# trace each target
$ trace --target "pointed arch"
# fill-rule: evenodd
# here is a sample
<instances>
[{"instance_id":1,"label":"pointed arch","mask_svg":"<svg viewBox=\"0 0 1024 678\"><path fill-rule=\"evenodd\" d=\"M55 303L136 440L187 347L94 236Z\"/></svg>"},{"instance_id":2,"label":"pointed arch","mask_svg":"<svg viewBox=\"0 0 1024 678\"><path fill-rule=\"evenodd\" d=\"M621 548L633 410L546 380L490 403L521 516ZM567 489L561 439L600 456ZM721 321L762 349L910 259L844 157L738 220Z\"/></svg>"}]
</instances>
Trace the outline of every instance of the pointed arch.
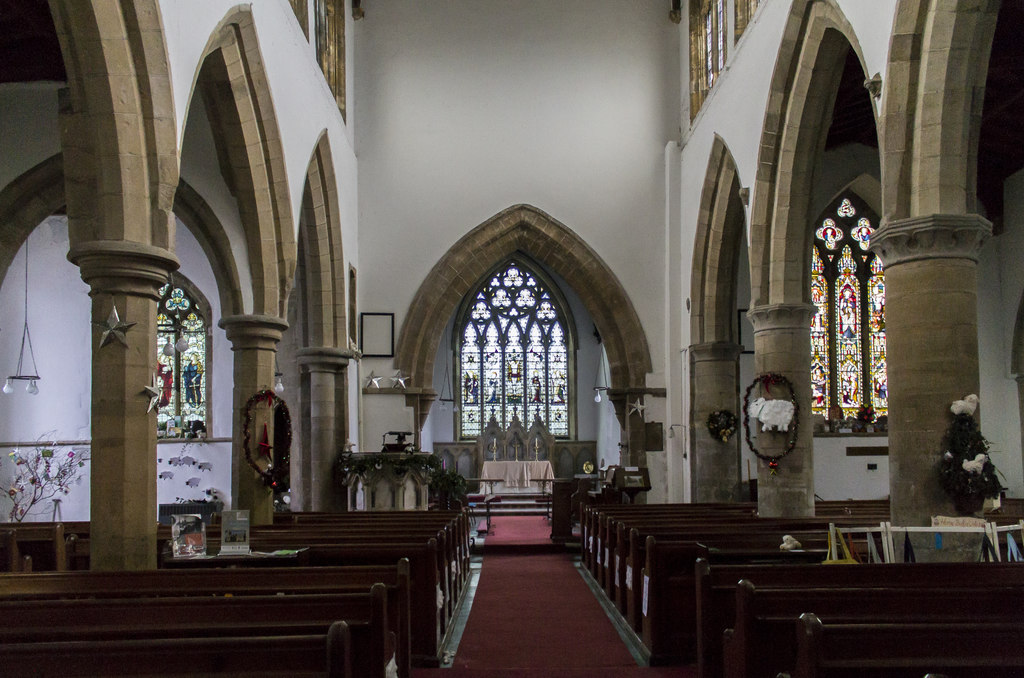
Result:
<instances>
[{"instance_id":1,"label":"pointed arch","mask_svg":"<svg viewBox=\"0 0 1024 678\"><path fill-rule=\"evenodd\" d=\"M885 222L925 214L967 214L977 212L977 153L986 77L1000 0L957 0L940 4L926 0L898 0L884 92L884 116L887 142L883 154Z\"/></svg>"},{"instance_id":2,"label":"pointed arch","mask_svg":"<svg viewBox=\"0 0 1024 678\"><path fill-rule=\"evenodd\" d=\"M527 205L516 205L499 213L473 229L452 246L435 265L417 291L407 313L398 338L395 363L418 386L428 386L432 380L434 359L445 325L476 281L502 260L517 252L523 252L559 275L577 292L593 318L607 351L613 389L644 387L647 372L651 371L651 358L646 335L631 301L612 270L578 234L537 208Z\"/></svg>"},{"instance_id":3,"label":"pointed arch","mask_svg":"<svg viewBox=\"0 0 1024 678\"><path fill-rule=\"evenodd\" d=\"M62 119L64 159L70 162L67 171L69 215L72 243L99 240L128 240L167 249L173 240L172 201L178 178L177 136L167 54L158 2L154 0L117 0L106 5L65 0L54 0L50 5L68 76L69 99L63 103Z\"/></svg>"},{"instance_id":4,"label":"pointed arch","mask_svg":"<svg viewBox=\"0 0 1024 678\"><path fill-rule=\"evenodd\" d=\"M718 342L736 343L738 339L735 310L737 272L736 268L744 235L745 215L739 195L739 185L736 164L725 142L716 135L712 146L701 197L691 274L691 342L695 344Z\"/></svg>"},{"instance_id":5,"label":"pointed arch","mask_svg":"<svg viewBox=\"0 0 1024 678\"><path fill-rule=\"evenodd\" d=\"M243 226L252 279L253 297L252 313L283 317L296 263L295 233L281 141L272 99L250 6L238 6L224 18L208 44L195 77L196 89L200 90L217 143L215 147L223 176L236 200Z\"/></svg>"},{"instance_id":6,"label":"pointed arch","mask_svg":"<svg viewBox=\"0 0 1024 678\"><path fill-rule=\"evenodd\" d=\"M4 280L12 260L32 231L46 218L64 207L65 203L64 168L63 154L58 153L41 162L6 185L0 193L0 281Z\"/></svg>"},{"instance_id":7,"label":"pointed arch","mask_svg":"<svg viewBox=\"0 0 1024 678\"><path fill-rule=\"evenodd\" d=\"M864 57L852 27L832 0L821 2L797 0L791 8L773 74L760 147L750 215L751 307L773 304L807 302L809 269L804 255L808 250L808 219L812 218L810 200L814 166L823 149L845 61L846 49L853 49L863 70Z\"/></svg>"},{"instance_id":8,"label":"pointed arch","mask_svg":"<svg viewBox=\"0 0 1024 678\"><path fill-rule=\"evenodd\" d=\"M345 274L337 189L329 140L326 129L320 134L308 165L301 207L299 241L301 239L305 280L306 344L312 346L347 348L347 333L345 290Z\"/></svg>"}]
</instances>

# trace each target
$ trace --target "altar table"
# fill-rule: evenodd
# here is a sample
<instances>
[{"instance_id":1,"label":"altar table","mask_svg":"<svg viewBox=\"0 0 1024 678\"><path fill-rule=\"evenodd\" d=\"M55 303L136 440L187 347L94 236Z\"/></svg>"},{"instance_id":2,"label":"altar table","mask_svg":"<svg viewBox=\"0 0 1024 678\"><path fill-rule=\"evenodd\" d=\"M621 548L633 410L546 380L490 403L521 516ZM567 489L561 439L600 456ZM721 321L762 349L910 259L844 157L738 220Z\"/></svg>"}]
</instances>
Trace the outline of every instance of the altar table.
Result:
<instances>
[{"instance_id":1,"label":"altar table","mask_svg":"<svg viewBox=\"0 0 1024 678\"><path fill-rule=\"evenodd\" d=\"M501 481L507 488L528 488L533 483L553 480L555 476L550 461L484 461L480 476L486 479Z\"/></svg>"}]
</instances>

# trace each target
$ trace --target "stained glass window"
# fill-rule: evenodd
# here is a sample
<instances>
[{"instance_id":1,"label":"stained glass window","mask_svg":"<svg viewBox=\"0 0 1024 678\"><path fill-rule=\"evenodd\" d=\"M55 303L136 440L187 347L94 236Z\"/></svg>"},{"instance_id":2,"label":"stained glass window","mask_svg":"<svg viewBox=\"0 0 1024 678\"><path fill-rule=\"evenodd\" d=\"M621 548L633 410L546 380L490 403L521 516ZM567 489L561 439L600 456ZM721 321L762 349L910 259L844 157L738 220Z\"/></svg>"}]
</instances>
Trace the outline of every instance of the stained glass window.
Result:
<instances>
[{"instance_id":1,"label":"stained glass window","mask_svg":"<svg viewBox=\"0 0 1024 678\"><path fill-rule=\"evenodd\" d=\"M158 399L157 426L161 435L169 437L180 436L199 429L206 430L207 410L209 347L208 335L209 315L197 292L187 290L191 285L170 283L161 287L157 318L157 378L161 393Z\"/></svg>"},{"instance_id":2,"label":"stained glass window","mask_svg":"<svg viewBox=\"0 0 1024 678\"><path fill-rule=\"evenodd\" d=\"M690 0L689 8L690 28L690 106L691 120L696 116L718 76L725 68L728 45L726 38L726 0Z\"/></svg>"},{"instance_id":3,"label":"stained glass window","mask_svg":"<svg viewBox=\"0 0 1024 678\"><path fill-rule=\"evenodd\" d=\"M885 288L882 264L868 249L870 238L877 224L877 217L855 194L837 198L823 213L814 229L814 243L811 255L811 300L817 311L811 322L811 360L812 412L828 417L830 408L839 407L843 417L855 417L862 407L873 407L875 417L887 414L886 350L885 343Z\"/></svg>"},{"instance_id":4,"label":"stained glass window","mask_svg":"<svg viewBox=\"0 0 1024 678\"><path fill-rule=\"evenodd\" d=\"M570 405L572 394L570 375L570 342L566 328L567 317L551 288L522 262L512 260L499 269L473 294L457 333L460 357L456 381L460 386L459 424L461 438L472 438L478 435L492 415L502 427L507 427L515 414L527 428L538 416L555 437L570 436Z\"/></svg>"}]
</instances>

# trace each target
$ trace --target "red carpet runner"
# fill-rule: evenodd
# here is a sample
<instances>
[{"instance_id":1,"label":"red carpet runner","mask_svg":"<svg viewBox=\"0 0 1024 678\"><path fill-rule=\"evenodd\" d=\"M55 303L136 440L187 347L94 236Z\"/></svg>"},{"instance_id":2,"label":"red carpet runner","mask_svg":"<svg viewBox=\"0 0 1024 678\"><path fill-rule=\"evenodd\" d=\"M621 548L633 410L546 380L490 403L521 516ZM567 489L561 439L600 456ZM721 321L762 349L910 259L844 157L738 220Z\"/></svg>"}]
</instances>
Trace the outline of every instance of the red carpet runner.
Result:
<instances>
[{"instance_id":1,"label":"red carpet runner","mask_svg":"<svg viewBox=\"0 0 1024 678\"><path fill-rule=\"evenodd\" d=\"M559 546L554 553L538 553L537 547L551 545L547 520L539 517L503 517L493 520L493 534L485 539L483 566L467 624L451 669L413 670L414 678L534 678L551 675L561 678L605 677L609 678L674 676L684 678L696 673L687 667L654 668L638 667L597 600L573 565L572 558ZM524 546L527 555L514 555L514 545Z\"/></svg>"}]
</instances>

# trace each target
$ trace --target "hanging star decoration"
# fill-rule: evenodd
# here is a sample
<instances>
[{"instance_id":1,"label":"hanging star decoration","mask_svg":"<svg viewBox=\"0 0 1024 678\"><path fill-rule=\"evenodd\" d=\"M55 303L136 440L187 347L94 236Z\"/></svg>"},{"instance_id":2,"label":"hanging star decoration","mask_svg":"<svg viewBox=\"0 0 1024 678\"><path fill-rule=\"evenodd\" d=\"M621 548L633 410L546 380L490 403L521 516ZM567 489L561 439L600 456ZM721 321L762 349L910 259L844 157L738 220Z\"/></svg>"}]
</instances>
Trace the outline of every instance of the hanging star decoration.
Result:
<instances>
[{"instance_id":1,"label":"hanging star decoration","mask_svg":"<svg viewBox=\"0 0 1024 678\"><path fill-rule=\"evenodd\" d=\"M104 330L100 343L101 348L116 339L126 347L128 346L125 333L137 323L133 322L129 323L121 321L115 304L112 308L107 320L103 323L93 321L93 324Z\"/></svg>"},{"instance_id":2,"label":"hanging star decoration","mask_svg":"<svg viewBox=\"0 0 1024 678\"><path fill-rule=\"evenodd\" d=\"M265 422L261 441L257 444L260 450L260 456L265 456L269 459L272 459L272 446L269 442L268 427Z\"/></svg>"},{"instance_id":3,"label":"hanging star decoration","mask_svg":"<svg viewBox=\"0 0 1024 678\"><path fill-rule=\"evenodd\" d=\"M143 392L149 399L148 413L158 406L159 399L162 391L160 382L154 372L152 384L144 386Z\"/></svg>"},{"instance_id":4,"label":"hanging star decoration","mask_svg":"<svg viewBox=\"0 0 1024 678\"><path fill-rule=\"evenodd\" d=\"M366 388L374 388L378 389L381 387L380 382L383 377L376 376L372 370L366 382Z\"/></svg>"},{"instance_id":5,"label":"hanging star decoration","mask_svg":"<svg viewBox=\"0 0 1024 678\"><path fill-rule=\"evenodd\" d=\"M635 402L630 404L628 414L637 414L643 417L646 407L641 401L638 397Z\"/></svg>"},{"instance_id":6,"label":"hanging star decoration","mask_svg":"<svg viewBox=\"0 0 1024 678\"><path fill-rule=\"evenodd\" d=\"M395 373L395 375L391 378L394 387L399 388L404 390L406 387L406 381L410 378L406 376L402 376L401 369Z\"/></svg>"}]
</instances>

